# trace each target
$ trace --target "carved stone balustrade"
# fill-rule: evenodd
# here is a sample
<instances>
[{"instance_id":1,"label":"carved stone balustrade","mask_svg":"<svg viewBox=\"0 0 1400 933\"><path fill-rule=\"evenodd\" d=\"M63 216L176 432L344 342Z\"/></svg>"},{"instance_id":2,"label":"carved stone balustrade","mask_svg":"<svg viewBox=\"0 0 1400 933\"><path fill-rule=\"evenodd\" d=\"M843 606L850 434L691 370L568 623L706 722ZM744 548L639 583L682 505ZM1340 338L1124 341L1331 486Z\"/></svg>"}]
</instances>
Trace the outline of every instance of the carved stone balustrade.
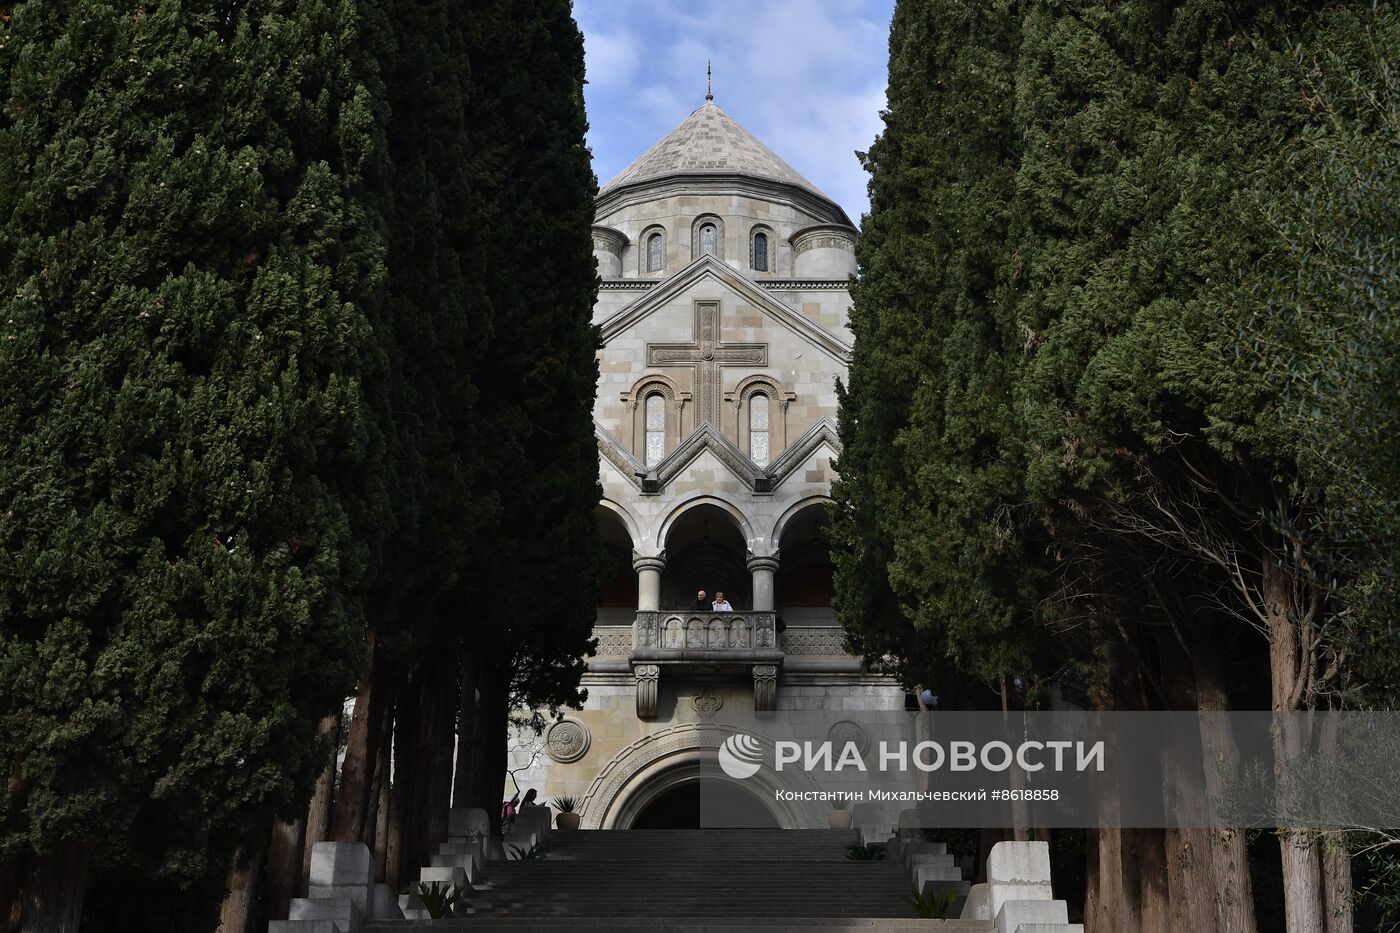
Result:
<instances>
[{"instance_id":1,"label":"carved stone balustrade","mask_svg":"<svg viewBox=\"0 0 1400 933\"><path fill-rule=\"evenodd\" d=\"M662 668L669 666L690 666L747 668L753 678L755 711L775 710L777 675L783 659L776 631L776 612L638 611L633 626L630 660L637 687L637 715L643 719L655 718L658 686Z\"/></svg>"}]
</instances>

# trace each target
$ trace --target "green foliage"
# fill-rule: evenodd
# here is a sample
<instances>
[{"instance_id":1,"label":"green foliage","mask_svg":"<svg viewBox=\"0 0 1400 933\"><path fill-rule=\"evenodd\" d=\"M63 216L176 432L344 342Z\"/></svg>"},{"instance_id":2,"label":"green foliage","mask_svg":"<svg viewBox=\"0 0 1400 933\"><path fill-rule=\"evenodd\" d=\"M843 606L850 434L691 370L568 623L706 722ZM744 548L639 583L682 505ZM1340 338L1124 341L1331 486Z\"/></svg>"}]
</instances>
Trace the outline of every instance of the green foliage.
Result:
<instances>
[{"instance_id":1,"label":"green foliage","mask_svg":"<svg viewBox=\"0 0 1400 933\"><path fill-rule=\"evenodd\" d=\"M1397 666L1395 631L1397 322L1397 257L1395 15L1390 5L1232 4L1219 0L954 3L900 0L892 28L887 126L866 157L871 191L851 320L857 343L843 402L833 541L839 618L867 662L916 683L934 681L945 656L970 678L994 682L1025 673L1033 686L1071 666L1087 669L1093 700L1124 708L1189 708L1197 702L1193 661L1229 649L1231 670L1260 671L1271 661L1264 636L1302 648L1272 655L1270 702L1280 708L1392 702Z\"/></svg>"},{"instance_id":2,"label":"green foliage","mask_svg":"<svg viewBox=\"0 0 1400 933\"><path fill-rule=\"evenodd\" d=\"M479 266L480 298L492 312L476 383L478 388L479 498L492 505L492 516L461 578L479 597L470 640L475 649L501 660L515 705L528 707L579 704L583 656L590 651L602 556L593 511L601 497L592 415L597 379L597 330L590 324L597 280L590 233L596 184L583 138L587 127L583 103L583 42L565 0L526 4L494 0L478 4L462 28L474 71L488 77L490 92L472 95L465 106L478 185L473 192L470 244ZM559 583L541 587L544 576Z\"/></svg>"},{"instance_id":3,"label":"green foliage","mask_svg":"<svg viewBox=\"0 0 1400 933\"><path fill-rule=\"evenodd\" d=\"M576 812L578 806L578 802L577 798L571 795L562 795L553 799L553 806L561 813L572 813Z\"/></svg>"},{"instance_id":4,"label":"green foliage","mask_svg":"<svg viewBox=\"0 0 1400 933\"><path fill-rule=\"evenodd\" d=\"M430 884L420 883L417 889L417 896L432 919L445 919L463 901L462 892L453 884L435 881Z\"/></svg>"},{"instance_id":5,"label":"green foliage","mask_svg":"<svg viewBox=\"0 0 1400 933\"><path fill-rule=\"evenodd\" d=\"M1378 7L1373 19L1339 21L1332 34L1295 50L1304 95L1321 118L1293 152L1287 193L1269 214L1294 274L1261 285L1261 307L1253 329L1241 339L1241 357L1254 363L1278 389L1281 420L1294 437L1304 483L1323 491L1326 504L1313 531L1328 541L1325 572L1353 610L1353 699L1361 704L1394 704L1399 665L1395 621L1400 615L1400 458L1395 455L1395 437L1400 434L1400 233L1400 87L1394 69L1400 58L1400 17L1392 7Z\"/></svg>"},{"instance_id":6,"label":"green foliage","mask_svg":"<svg viewBox=\"0 0 1400 933\"><path fill-rule=\"evenodd\" d=\"M381 366L375 340L384 251L371 187L383 157L373 66L363 56L362 32L375 7L250 3L231 9L160 3L139 8L34 0L8 8L0 25L0 375L0 748L0 850L10 853L79 838L95 844L98 859L141 865L153 876L192 879L221 868L232 839L302 807L325 752L310 741L316 720L341 703L363 659L364 590L387 505L373 460L381 442L363 390Z\"/></svg>"},{"instance_id":7,"label":"green foliage","mask_svg":"<svg viewBox=\"0 0 1400 933\"><path fill-rule=\"evenodd\" d=\"M513 845L510 848L516 861L524 861L539 860L544 858L543 852L538 844L533 844L528 849L523 846Z\"/></svg>"},{"instance_id":8,"label":"green foliage","mask_svg":"<svg viewBox=\"0 0 1400 933\"><path fill-rule=\"evenodd\" d=\"M851 844L846 847L847 859L853 861L884 861L886 854L886 845L877 843L869 844Z\"/></svg>"},{"instance_id":9,"label":"green foliage","mask_svg":"<svg viewBox=\"0 0 1400 933\"><path fill-rule=\"evenodd\" d=\"M907 904L921 917L929 919L945 919L959 895L955 890L949 889L938 891L926 887L923 891L913 890L901 899Z\"/></svg>"},{"instance_id":10,"label":"green foliage","mask_svg":"<svg viewBox=\"0 0 1400 933\"><path fill-rule=\"evenodd\" d=\"M1024 517L1009 505L1017 485L1014 444L1007 448L997 431L1015 413L1006 389L1006 364L995 358L1002 339L985 309L998 303L999 278L1011 262L1007 248L1017 142L1012 123L1019 3L974 4L921 0L897 4L891 33L889 102L884 131L866 156L872 208L863 225L851 321L856 348L848 382L842 389L840 478L833 488L836 516L832 534L837 610L853 645L874 667L892 667L908 684L931 683L945 656L959 658L962 668L990 677L1023 672L1033 653L1016 599L1035 581L1017 549ZM1013 325L1012 342L1023 339Z\"/></svg>"}]
</instances>

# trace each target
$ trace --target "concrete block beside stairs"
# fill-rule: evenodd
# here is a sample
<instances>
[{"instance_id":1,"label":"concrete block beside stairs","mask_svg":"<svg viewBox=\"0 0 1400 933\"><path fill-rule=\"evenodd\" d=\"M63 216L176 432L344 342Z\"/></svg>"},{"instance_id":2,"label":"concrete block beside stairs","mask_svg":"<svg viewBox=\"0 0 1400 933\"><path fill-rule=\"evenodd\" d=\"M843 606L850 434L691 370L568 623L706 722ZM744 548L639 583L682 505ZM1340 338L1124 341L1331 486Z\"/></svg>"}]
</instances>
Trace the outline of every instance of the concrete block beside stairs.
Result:
<instances>
[{"instance_id":1,"label":"concrete block beside stairs","mask_svg":"<svg viewBox=\"0 0 1400 933\"><path fill-rule=\"evenodd\" d=\"M402 919L402 915L392 888L388 884L377 883L372 886L370 910L368 914L368 919Z\"/></svg>"},{"instance_id":2,"label":"concrete block beside stairs","mask_svg":"<svg viewBox=\"0 0 1400 933\"><path fill-rule=\"evenodd\" d=\"M967 920L981 920L988 921L993 919L991 915L988 896L988 885L984 883L978 883L971 886L959 918Z\"/></svg>"},{"instance_id":3,"label":"concrete block beside stairs","mask_svg":"<svg viewBox=\"0 0 1400 933\"><path fill-rule=\"evenodd\" d=\"M348 933L332 920L305 920L299 921L285 920L283 921L271 921L267 933Z\"/></svg>"},{"instance_id":4,"label":"concrete block beside stairs","mask_svg":"<svg viewBox=\"0 0 1400 933\"><path fill-rule=\"evenodd\" d=\"M335 925L340 933L359 933L364 913L350 898L298 898L290 900L288 921L329 921Z\"/></svg>"},{"instance_id":5,"label":"concrete block beside stairs","mask_svg":"<svg viewBox=\"0 0 1400 933\"><path fill-rule=\"evenodd\" d=\"M449 837L482 838L489 836L491 832L491 825L489 816L483 808L455 808L449 811L448 832Z\"/></svg>"},{"instance_id":6,"label":"concrete block beside stairs","mask_svg":"<svg viewBox=\"0 0 1400 933\"><path fill-rule=\"evenodd\" d=\"M996 933L1020 933L1025 926L1059 925L1061 933L1065 933L1064 928L1068 923L1067 902L1060 900L1009 900L1002 905L996 916Z\"/></svg>"},{"instance_id":7,"label":"concrete block beside stairs","mask_svg":"<svg viewBox=\"0 0 1400 933\"><path fill-rule=\"evenodd\" d=\"M507 856L503 841L500 837L488 836L483 841L483 850L486 861L502 861L506 860Z\"/></svg>"},{"instance_id":8,"label":"concrete block beside stairs","mask_svg":"<svg viewBox=\"0 0 1400 933\"><path fill-rule=\"evenodd\" d=\"M988 893L989 912L994 917L998 916L1004 904L1011 901L1053 901L1048 843L1044 841L1003 841L993 846L987 861Z\"/></svg>"},{"instance_id":9,"label":"concrete block beside stairs","mask_svg":"<svg viewBox=\"0 0 1400 933\"><path fill-rule=\"evenodd\" d=\"M940 884L951 886L963 881L961 871L953 864L943 865L917 864L911 867L911 879L915 888L921 890L930 883L936 887Z\"/></svg>"},{"instance_id":10,"label":"concrete block beside stairs","mask_svg":"<svg viewBox=\"0 0 1400 933\"><path fill-rule=\"evenodd\" d=\"M359 843L318 842L313 844L307 896L309 900L332 900L347 899L354 903L361 916L369 916L373 873L372 857L368 847Z\"/></svg>"},{"instance_id":11,"label":"concrete block beside stairs","mask_svg":"<svg viewBox=\"0 0 1400 933\"><path fill-rule=\"evenodd\" d=\"M905 839L900 842L899 852L901 860L907 865L913 865L916 859L927 857L948 857L946 843L936 842L913 841Z\"/></svg>"}]
</instances>

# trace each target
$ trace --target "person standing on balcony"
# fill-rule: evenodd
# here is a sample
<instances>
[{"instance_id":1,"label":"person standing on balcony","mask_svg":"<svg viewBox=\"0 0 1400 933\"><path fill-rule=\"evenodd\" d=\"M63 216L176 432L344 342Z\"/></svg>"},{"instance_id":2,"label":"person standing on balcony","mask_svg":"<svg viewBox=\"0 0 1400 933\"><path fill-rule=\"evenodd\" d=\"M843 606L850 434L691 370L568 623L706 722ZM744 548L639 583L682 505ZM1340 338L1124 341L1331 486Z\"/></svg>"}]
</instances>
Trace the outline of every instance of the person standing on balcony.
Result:
<instances>
[{"instance_id":1,"label":"person standing on balcony","mask_svg":"<svg viewBox=\"0 0 1400 933\"><path fill-rule=\"evenodd\" d=\"M717 591L714 601L712 605L712 610L718 612L728 612L733 611L731 605L724 597L723 591Z\"/></svg>"},{"instance_id":2,"label":"person standing on balcony","mask_svg":"<svg viewBox=\"0 0 1400 933\"><path fill-rule=\"evenodd\" d=\"M710 611L713 607L712 603L707 597L707 592L702 589L698 591L691 610L700 611Z\"/></svg>"}]
</instances>

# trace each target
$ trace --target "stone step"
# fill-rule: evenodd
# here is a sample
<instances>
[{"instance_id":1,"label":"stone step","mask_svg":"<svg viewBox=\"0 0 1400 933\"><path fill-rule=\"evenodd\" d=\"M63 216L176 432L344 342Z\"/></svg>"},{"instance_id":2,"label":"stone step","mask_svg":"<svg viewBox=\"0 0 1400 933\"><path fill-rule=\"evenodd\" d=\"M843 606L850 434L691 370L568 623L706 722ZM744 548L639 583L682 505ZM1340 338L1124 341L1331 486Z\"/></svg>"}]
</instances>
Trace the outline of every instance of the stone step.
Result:
<instances>
[{"instance_id":1,"label":"stone step","mask_svg":"<svg viewBox=\"0 0 1400 933\"><path fill-rule=\"evenodd\" d=\"M988 921L901 919L874 917L803 917L795 915L787 918L754 917L699 919L659 916L645 918L605 917L581 921L573 918L547 919L487 918L478 917L422 923L406 922L369 922L362 926L362 933L417 933L421 931L456 931L462 933L480 930L499 931L503 933L807 933L814 930L823 933L932 933L939 930L948 933L993 933L995 926Z\"/></svg>"}]
</instances>

